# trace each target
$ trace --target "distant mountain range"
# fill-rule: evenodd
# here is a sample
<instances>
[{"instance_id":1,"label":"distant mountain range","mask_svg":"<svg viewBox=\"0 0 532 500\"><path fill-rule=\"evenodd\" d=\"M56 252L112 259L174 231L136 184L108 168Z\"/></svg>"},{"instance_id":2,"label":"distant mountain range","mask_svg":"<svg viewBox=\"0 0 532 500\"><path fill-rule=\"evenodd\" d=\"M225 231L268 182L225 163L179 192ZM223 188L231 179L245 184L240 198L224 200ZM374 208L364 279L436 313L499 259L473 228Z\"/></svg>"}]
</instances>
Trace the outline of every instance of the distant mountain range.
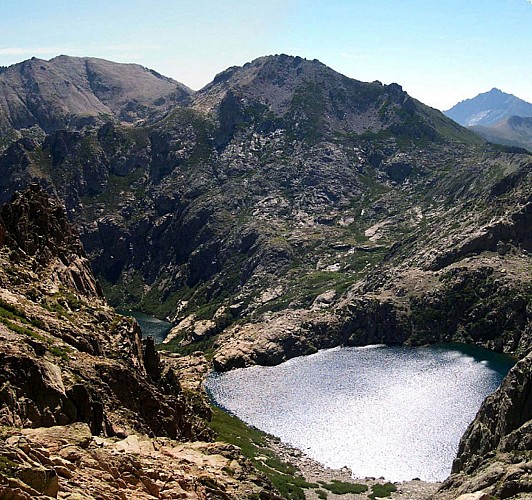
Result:
<instances>
[{"instance_id":1,"label":"distant mountain range","mask_svg":"<svg viewBox=\"0 0 532 500\"><path fill-rule=\"evenodd\" d=\"M532 103L529 103L511 94L508 94L498 89L494 88L488 92L482 93L473 98L462 101L457 104L443 113L463 126L475 126L479 125L488 126L493 125L508 117L513 116L532 117Z\"/></svg>"},{"instance_id":2,"label":"distant mountain range","mask_svg":"<svg viewBox=\"0 0 532 500\"><path fill-rule=\"evenodd\" d=\"M505 93L498 89L494 88L488 92L480 94L473 98L464 100L443 113L462 125L466 126L487 140L494 143L524 148L532 151L532 104L525 101L511 94Z\"/></svg>"},{"instance_id":3,"label":"distant mountain range","mask_svg":"<svg viewBox=\"0 0 532 500\"><path fill-rule=\"evenodd\" d=\"M480 125L469 128L489 141L498 144L520 147L532 151L532 117L511 116L502 120L491 126L484 126Z\"/></svg>"},{"instance_id":4,"label":"distant mountain range","mask_svg":"<svg viewBox=\"0 0 532 500\"><path fill-rule=\"evenodd\" d=\"M96 58L59 56L48 61L35 58L4 68L0 68L0 131L38 126L47 133L68 127L92 124L114 118L124 122L134 122L156 111L161 111L186 103L193 91L179 82L136 64L122 64Z\"/></svg>"}]
</instances>

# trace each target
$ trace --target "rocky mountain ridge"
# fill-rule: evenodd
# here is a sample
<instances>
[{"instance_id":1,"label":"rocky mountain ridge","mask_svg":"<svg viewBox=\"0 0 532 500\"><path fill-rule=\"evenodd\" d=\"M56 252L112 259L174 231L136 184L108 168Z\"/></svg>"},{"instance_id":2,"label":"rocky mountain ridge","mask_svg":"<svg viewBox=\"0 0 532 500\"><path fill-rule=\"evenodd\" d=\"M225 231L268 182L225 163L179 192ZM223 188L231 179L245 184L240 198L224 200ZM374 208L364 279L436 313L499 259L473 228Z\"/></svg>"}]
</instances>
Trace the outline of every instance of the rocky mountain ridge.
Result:
<instances>
[{"instance_id":1,"label":"rocky mountain ridge","mask_svg":"<svg viewBox=\"0 0 532 500\"><path fill-rule=\"evenodd\" d=\"M79 58L62 55L47 61L35 58L5 68L0 74L0 130L5 134L11 131L36 127L48 133L70 127L77 127L92 123L103 123L110 119L130 123L145 118L155 111L160 111L187 101L193 92L185 86L152 70L133 64L121 64L95 58Z\"/></svg>"},{"instance_id":2,"label":"rocky mountain ridge","mask_svg":"<svg viewBox=\"0 0 532 500\"><path fill-rule=\"evenodd\" d=\"M523 117L514 115L504 119L490 126L473 126L471 129L489 141L494 143L523 148L532 151L532 117Z\"/></svg>"},{"instance_id":3,"label":"rocky mountain ridge","mask_svg":"<svg viewBox=\"0 0 532 500\"><path fill-rule=\"evenodd\" d=\"M191 103L156 114L130 128L114 122L56 131L45 137L26 133L9 143L0 157L0 201L7 201L13 192L35 182L62 198L110 302L171 318L175 326L163 349L187 352L202 349L212 356L214 365L220 370L257 363L273 364L332 345L362 345L375 342L415 344L442 341L466 341L524 357L530 352L532 159L529 154L492 147L439 113L409 97L398 85L365 84L342 76L319 63L287 56L271 56L220 73L213 82L189 98Z\"/></svg>"}]
</instances>

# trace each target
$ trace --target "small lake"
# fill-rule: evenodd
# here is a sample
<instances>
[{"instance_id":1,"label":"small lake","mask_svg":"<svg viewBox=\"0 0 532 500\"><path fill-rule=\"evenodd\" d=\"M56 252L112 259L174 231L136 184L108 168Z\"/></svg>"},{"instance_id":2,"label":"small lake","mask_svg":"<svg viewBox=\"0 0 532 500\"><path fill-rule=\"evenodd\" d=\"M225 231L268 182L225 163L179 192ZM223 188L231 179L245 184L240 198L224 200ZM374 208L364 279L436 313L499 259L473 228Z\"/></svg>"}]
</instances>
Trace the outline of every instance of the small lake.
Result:
<instances>
[{"instance_id":1,"label":"small lake","mask_svg":"<svg viewBox=\"0 0 532 500\"><path fill-rule=\"evenodd\" d=\"M321 351L313 355L296 358L275 367L253 367L209 376L206 386L210 395L217 404L253 426L279 437L283 441L303 451L316 460L332 468L350 467L355 477L383 477L393 481L409 480L416 477L429 481L441 481L448 476L462 435L475 416L483 400L498 387L514 362L509 357L471 346L448 344L428 347L399 347L371 346L359 348L338 348Z\"/></svg>"},{"instance_id":2,"label":"small lake","mask_svg":"<svg viewBox=\"0 0 532 500\"><path fill-rule=\"evenodd\" d=\"M153 336L156 344L161 343L166 337L172 327L172 324L168 322L140 312L134 311L128 311L120 310L119 313L125 316L135 317L141 329L142 337Z\"/></svg>"}]
</instances>

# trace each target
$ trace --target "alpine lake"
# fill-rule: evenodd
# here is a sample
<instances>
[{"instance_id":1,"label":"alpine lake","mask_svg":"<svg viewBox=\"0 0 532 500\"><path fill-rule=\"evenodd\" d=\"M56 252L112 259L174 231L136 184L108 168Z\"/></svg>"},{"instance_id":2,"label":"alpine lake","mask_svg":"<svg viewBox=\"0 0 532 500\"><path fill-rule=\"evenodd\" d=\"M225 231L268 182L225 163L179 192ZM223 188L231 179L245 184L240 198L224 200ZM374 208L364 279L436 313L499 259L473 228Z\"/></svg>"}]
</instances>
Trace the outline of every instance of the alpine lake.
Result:
<instances>
[{"instance_id":1,"label":"alpine lake","mask_svg":"<svg viewBox=\"0 0 532 500\"><path fill-rule=\"evenodd\" d=\"M419 478L426 481L441 481L449 475L461 437L485 398L497 388L514 363L512 358L480 348L459 344L442 344L422 347L390 347L381 345L364 347L347 347L324 350L312 355L296 358L274 367L255 366L223 373L211 373L206 383L207 391L215 404L252 426L275 436L330 468L348 467L355 477L384 477L392 482Z\"/></svg>"},{"instance_id":2,"label":"alpine lake","mask_svg":"<svg viewBox=\"0 0 532 500\"><path fill-rule=\"evenodd\" d=\"M511 357L474 346L462 344L440 344L420 347L391 346L341 347L319 351L315 354L292 359L280 365L271 367L256 366L223 373L212 372L206 382L206 389L213 403L250 425L275 436L330 468L348 467L355 477L383 477L392 481L402 481L417 478L427 481L442 481L449 475L461 437L485 398L499 387L502 380L515 362ZM125 315L136 317L144 337L150 335L160 344L171 329L171 323L138 312L122 311Z\"/></svg>"},{"instance_id":3,"label":"alpine lake","mask_svg":"<svg viewBox=\"0 0 532 500\"><path fill-rule=\"evenodd\" d=\"M125 316L129 316L135 318L139 324L142 333L142 337L153 336L155 344L161 343L167 336L172 326L172 324L168 322L146 314L136 311L120 310L119 313Z\"/></svg>"}]
</instances>

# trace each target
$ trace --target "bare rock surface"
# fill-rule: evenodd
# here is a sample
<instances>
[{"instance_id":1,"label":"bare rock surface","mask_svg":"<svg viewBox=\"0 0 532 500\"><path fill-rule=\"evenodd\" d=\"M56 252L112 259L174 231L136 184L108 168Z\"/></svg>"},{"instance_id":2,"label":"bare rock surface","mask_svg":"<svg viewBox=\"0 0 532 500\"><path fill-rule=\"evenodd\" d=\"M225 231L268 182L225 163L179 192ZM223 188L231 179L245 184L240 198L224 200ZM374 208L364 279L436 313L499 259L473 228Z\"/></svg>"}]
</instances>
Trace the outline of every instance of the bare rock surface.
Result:
<instances>
[{"instance_id":1,"label":"bare rock surface","mask_svg":"<svg viewBox=\"0 0 532 500\"><path fill-rule=\"evenodd\" d=\"M132 122L146 117L150 112L186 101L192 93L190 89L173 80L141 66L133 64L121 64L91 57L79 58L62 55L48 61L36 58L11 66L0 74L0 125L4 130L8 127L19 129L37 126L49 133L76 124L96 123L104 118L112 117L124 122Z\"/></svg>"},{"instance_id":2,"label":"bare rock surface","mask_svg":"<svg viewBox=\"0 0 532 500\"><path fill-rule=\"evenodd\" d=\"M66 221L62 206L36 186L17 196L0 211L1 242L0 248L0 499L59 498L109 499L142 498L240 499L264 494L268 498L276 498L270 482L256 471L235 446L212 442L212 433L205 423L211 416L200 385L208 364L202 354L183 360L179 355L160 357L149 341L142 342L138 323L117 314L106 303L77 236Z\"/></svg>"},{"instance_id":3,"label":"bare rock surface","mask_svg":"<svg viewBox=\"0 0 532 500\"><path fill-rule=\"evenodd\" d=\"M271 488L268 483L234 447L226 444L197 442L190 444L132 434L121 440L93 437L89 427L85 424L77 423L69 426L31 429L10 432L10 436L0 447L3 459L0 486L0 498L28 499L37 497L67 499L77 498L90 499L104 498L115 499L133 498L144 499L152 498L169 499L249 498ZM272 493L269 498L276 498Z\"/></svg>"}]
</instances>

